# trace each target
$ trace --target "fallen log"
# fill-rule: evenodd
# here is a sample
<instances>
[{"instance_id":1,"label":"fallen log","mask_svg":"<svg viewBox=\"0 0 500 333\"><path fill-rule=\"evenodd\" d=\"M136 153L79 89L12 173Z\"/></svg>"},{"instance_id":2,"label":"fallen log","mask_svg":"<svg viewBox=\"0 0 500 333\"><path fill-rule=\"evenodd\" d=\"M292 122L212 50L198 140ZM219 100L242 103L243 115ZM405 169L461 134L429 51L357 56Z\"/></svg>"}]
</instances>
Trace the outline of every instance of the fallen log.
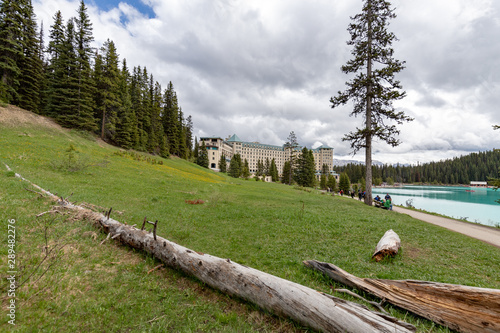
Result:
<instances>
[{"instance_id":1,"label":"fallen log","mask_svg":"<svg viewBox=\"0 0 500 333\"><path fill-rule=\"evenodd\" d=\"M371 259L375 259L378 262L387 256L391 257L395 256L398 252L401 245L400 237L391 229L389 229L380 240L377 245L374 253Z\"/></svg>"},{"instance_id":2,"label":"fallen log","mask_svg":"<svg viewBox=\"0 0 500 333\"><path fill-rule=\"evenodd\" d=\"M386 315L371 311L364 306L325 294L301 285L234 262L229 259L225 259L194 251L158 236L156 241L150 233L102 216L96 221L106 232L116 235L121 235L117 238L124 243L152 254L168 266L178 269L197 278L212 287L230 295L240 297L276 314L290 318L315 329L328 332L414 332L415 328L411 325Z\"/></svg>"},{"instance_id":3,"label":"fallen log","mask_svg":"<svg viewBox=\"0 0 500 333\"><path fill-rule=\"evenodd\" d=\"M374 295L386 301L451 329L462 332L500 332L500 290L442 283L408 280L394 280L359 278L332 264L310 260L303 262L305 266L319 270L334 280L345 285Z\"/></svg>"},{"instance_id":4,"label":"fallen log","mask_svg":"<svg viewBox=\"0 0 500 333\"><path fill-rule=\"evenodd\" d=\"M115 238L128 245L145 251L153 255L160 260L167 266L178 269L197 278L212 287L230 295L242 298L278 315L288 317L302 324L320 331L331 332L416 332L415 327L390 316L372 311L362 305L347 301L312 289L301 285L234 262L229 259L224 259L191 250L159 236L154 237L151 233L133 226L125 225L109 217L72 204L67 202L58 202L68 209L78 210L81 217L91 220Z\"/></svg>"}]
</instances>

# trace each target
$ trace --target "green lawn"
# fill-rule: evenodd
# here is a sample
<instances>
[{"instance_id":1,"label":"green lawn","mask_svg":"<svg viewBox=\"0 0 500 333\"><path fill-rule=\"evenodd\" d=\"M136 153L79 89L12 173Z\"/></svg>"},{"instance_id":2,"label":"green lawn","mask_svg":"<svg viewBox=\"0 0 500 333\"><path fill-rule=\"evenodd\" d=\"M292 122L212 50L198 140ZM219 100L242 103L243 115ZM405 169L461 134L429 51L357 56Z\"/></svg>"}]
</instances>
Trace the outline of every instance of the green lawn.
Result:
<instances>
[{"instance_id":1,"label":"green lawn","mask_svg":"<svg viewBox=\"0 0 500 333\"><path fill-rule=\"evenodd\" d=\"M16 252L19 283L33 273L16 294L18 305L15 329L23 332L37 326L47 331L229 331L301 331L306 329L289 321L275 317L237 299L230 298L187 276L169 269L158 269L148 274L159 263L147 256L112 241L99 245L106 236L87 223L74 217L46 214L37 218L36 214L50 210L51 203L32 192L23 189L28 185L6 171L4 162L16 172L47 190L74 201L113 209L112 216L121 222L140 225L145 216L150 220L159 220L158 235L192 249L232 260L331 294L334 283L302 265L303 260L313 259L330 262L359 277L425 280L499 289L500 249L462 235L393 212L368 207L351 198L329 196L315 191L306 191L283 185L233 179L176 158L166 159L122 152L80 132L28 125L10 127L0 124L0 203L3 243L7 244L7 220L16 219L17 235ZM376 263L370 259L376 245L387 229L396 230L402 241L402 249L396 258ZM398 309L387 306L392 315L414 324L422 332L448 330ZM2 306L6 308L8 300L6 279L2 279ZM4 246L0 253L6 268L8 249ZM184 201L202 199L205 204L191 205ZM4 316L0 329L10 326ZM45 260L45 246L53 250ZM77 151L67 152L71 144Z\"/></svg>"}]
</instances>

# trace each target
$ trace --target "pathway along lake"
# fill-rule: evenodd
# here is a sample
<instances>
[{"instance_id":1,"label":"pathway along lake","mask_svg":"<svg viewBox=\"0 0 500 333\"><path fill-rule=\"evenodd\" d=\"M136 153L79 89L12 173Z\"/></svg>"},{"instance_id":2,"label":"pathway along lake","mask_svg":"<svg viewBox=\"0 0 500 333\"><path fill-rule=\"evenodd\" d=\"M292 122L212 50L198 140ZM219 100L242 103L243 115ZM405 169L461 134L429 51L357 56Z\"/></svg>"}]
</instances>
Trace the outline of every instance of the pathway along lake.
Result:
<instances>
[{"instance_id":1,"label":"pathway along lake","mask_svg":"<svg viewBox=\"0 0 500 333\"><path fill-rule=\"evenodd\" d=\"M412 200L411 204L418 209L436 213L458 219L465 219L470 222L474 222L491 226L500 226L500 204L495 201L500 199L500 190L496 191L490 188L457 187L447 186L408 186L399 187L374 187L372 190L374 196L378 195L383 199L388 192L391 197L394 204L406 207L407 200Z\"/></svg>"}]
</instances>

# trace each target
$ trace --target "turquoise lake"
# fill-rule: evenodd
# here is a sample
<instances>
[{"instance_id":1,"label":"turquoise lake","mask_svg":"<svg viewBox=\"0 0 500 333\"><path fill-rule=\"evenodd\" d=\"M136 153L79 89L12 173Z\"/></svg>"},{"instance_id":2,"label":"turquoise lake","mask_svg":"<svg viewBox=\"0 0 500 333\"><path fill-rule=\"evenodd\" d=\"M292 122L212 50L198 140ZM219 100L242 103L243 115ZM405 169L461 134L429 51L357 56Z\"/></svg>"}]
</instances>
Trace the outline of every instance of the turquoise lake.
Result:
<instances>
[{"instance_id":1,"label":"turquoise lake","mask_svg":"<svg viewBox=\"0 0 500 333\"><path fill-rule=\"evenodd\" d=\"M412 204L415 208L444 215L458 219L465 219L470 222L474 222L492 226L500 225L500 204L494 202L500 199L500 190L496 191L490 188L455 187L447 186L405 186L401 187L394 187L372 188L373 196L379 195L383 199L388 192L394 204L406 207L407 200L412 200Z\"/></svg>"}]
</instances>

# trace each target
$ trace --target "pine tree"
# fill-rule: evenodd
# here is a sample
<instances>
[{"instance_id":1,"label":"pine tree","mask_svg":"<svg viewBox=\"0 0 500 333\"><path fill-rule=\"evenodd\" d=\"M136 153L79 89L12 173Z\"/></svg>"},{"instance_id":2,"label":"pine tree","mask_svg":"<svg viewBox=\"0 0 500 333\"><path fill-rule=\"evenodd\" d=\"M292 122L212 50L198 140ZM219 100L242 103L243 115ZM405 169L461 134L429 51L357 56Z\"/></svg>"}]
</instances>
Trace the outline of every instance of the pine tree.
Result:
<instances>
[{"instance_id":1,"label":"pine tree","mask_svg":"<svg viewBox=\"0 0 500 333\"><path fill-rule=\"evenodd\" d=\"M178 116L177 129L177 134L178 150L176 155L184 159L187 159L188 155L186 143L186 129L184 125L184 116L182 110L182 108L179 108Z\"/></svg>"},{"instance_id":2,"label":"pine tree","mask_svg":"<svg viewBox=\"0 0 500 333\"><path fill-rule=\"evenodd\" d=\"M335 192L336 190L336 180L334 176L329 174L327 182L327 187L331 190L329 191Z\"/></svg>"},{"instance_id":3,"label":"pine tree","mask_svg":"<svg viewBox=\"0 0 500 333\"><path fill-rule=\"evenodd\" d=\"M198 157L199 144L196 135L194 141L193 158L196 160Z\"/></svg>"},{"instance_id":4,"label":"pine tree","mask_svg":"<svg viewBox=\"0 0 500 333\"><path fill-rule=\"evenodd\" d=\"M43 65L41 57L42 51L37 29L36 19L31 2L31 0L25 0L22 10L23 26L22 39L23 51L23 55L19 62L21 70L19 78L19 88L18 93L19 97L19 101L18 105L23 108L37 113L41 113L40 104L40 97L41 85L43 82Z\"/></svg>"},{"instance_id":5,"label":"pine tree","mask_svg":"<svg viewBox=\"0 0 500 333\"><path fill-rule=\"evenodd\" d=\"M130 92L132 107L132 109L135 114L135 123L136 127L134 141L134 148L138 150L144 150L148 141L144 138L147 138L147 134L144 129L149 127L149 120L145 114L143 99L143 86L142 79L143 81L142 71L140 67L134 67L133 70L131 79Z\"/></svg>"},{"instance_id":6,"label":"pine tree","mask_svg":"<svg viewBox=\"0 0 500 333\"><path fill-rule=\"evenodd\" d=\"M347 173L341 173L339 180L339 184L338 187L339 191L342 190L346 195L349 191L351 186L350 185L350 181L348 176Z\"/></svg>"},{"instance_id":7,"label":"pine tree","mask_svg":"<svg viewBox=\"0 0 500 333\"><path fill-rule=\"evenodd\" d=\"M92 75L91 60L94 54L91 44L94 39L92 33L92 24L88 16L86 7L83 0L81 0L77 13L77 17L73 19L75 26L75 33L74 40L76 51L77 66L74 75L77 82L77 93L74 107L78 123L77 127L86 130L92 131L97 129L96 121L94 118L93 92L94 86L92 79Z\"/></svg>"},{"instance_id":8,"label":"pine tree","mask_svg":"<svg viewBox=\"0 0 500 333\"><path fill-rule=\"evenodd\" d=\"M18 100L19 78L21 74L20 62L23 57L23 29L24 21L21 14L22 1L4 0L0 4L0 100L9 103L17 103Z\"/></svg>"},{"instance_id":9,"label":"pine tree","mask_svg":"<svg viewBox=\"0 0 500 333\"><path fill-rule=\"evenodd\" d=\"M227 171L227 167L226 156L223 154L222 153L219 162L219 166L220 172L226 173Z\"/></svg>"},{"instance_id":10,"label":"pine tree","mask_svg":"<svg viewBox=\"0 0 500 333\"><path fill-rule=\"evenodd\" d=\"M63 73L60 69L62 60L61 55L63 52L63 45L65 37L65 32L62 15L60 11L57 11L54 16L54 22L49 32L49 42L47 52L48 52L49 60L46 71L46 80L47 88L44 94L46 101L43 113L54 118L57 114L58 103L60 99L59 94L59 88L60 82L63 78Z\"/></svg>"},{"instance_id":11,"label":"pine tree","mask_svg":"<svg viewBox=\"0 0 500 333\"><path fill-rule=\"evenodd\" d=\"M119 92L120 106L117 115L116 134L115 139L117 144L122 147L130 150L134 145L136 137L135 114L132 109L132 105L130 93L130 74L127 67L125 58L122 63L122 67L119 79Z\"/></svg>"},{"instance_id":12,"label":"pine tree","mask_svg":"<svg viewBox=\"0 0 500 333\"><path fill-rule=\"evenodd\" d=\"M164 93L163 125L166 136L167 135L170 151L173 154L178 154L179 150L179 129L180 125L179 122L179 110L177 98L172 82L169 82L168 86Z\"/></svg>"},{"instance_id":13,"label":"pine tree","mask_svg":"<svg viewBox=\"0 0 500 333\"><path fill-rule=\"evenodd\" d=\"M61 52L55 64L55 78L52 88L52 111L58 123L69 128L81 128L80 118L75 107L78 103L78 78L76 74L78 65L77 56L74 43L75 37L75 31L74 20L71 19L67 22L65 34L60 50Z\"/></svg>"},{"instance_id":14,"label":"pine tree","mask_svg":"<svg viewBox=\"0 0 500 333\"><path fill-rule=\"evenodd\" d=\"M192 116L190 115L186 118L185 129L185 139L187 154L186 159L190 160L193 156L193 127Z\"/></svg>"},{"instance_id":15,"label":"pine tree","mask_svg":"<svg viewBox=\"0 0 500 333\"><path fill-rule=\"evenodd\" d=\"M199 149L196 163L201 166L207 168L209 167L209 162L207 150L205 143L206 142L202 142L202 144Z\"/></svg>"},{"instance_id":16,"label":"pine tree","mask_svg":"<svg viewBox=\"0 0 500 333\"><path fill-rule=\"evenodd\" d=\"M241 172L241 176L246 179L248 179L250 176L249 164L247 159L245 159Z\"/></svg>"},{"instance_id":17,"label":"pine tree","mask_svg":"<svg viewBox=\"0 0 500 333\"><path fill-rule=\"evenodd\" d=\"M231 159L229 169L229 175L234 178L239 178L242 173L242 163L240 154L236 153Z\"/></svg>"},{"instance_id":18,"label":"pine tree","mask_svg":"<svg viewBox=\"0 0 500 333\"><path fill-rule=\"evenodd\" d=\"M101 48L101 54L96 55L96 61L94 73L94 78L96 86L95 103L96 106L95 111L96 117L99 121L101 125L100 131L102 140L116 141L116 126L118 121L117 116L121 108L120 91L120 73L118 65L119 60L114 42L108 39Z\"/></svg>"},{"instance_id":19,"label":"pine tree","mask_svg":"<svg viewBox=\"0 0 500 333\"><path fill-rule=\"evenodd\" d=\"M304 147L300 156L297 161L297 165L295 170L293 171L294 175L294 179L298 185L305 187L313 187L315 184L315 170L314 157L312 151Z\"/></svg>"},{"instance_id":20,"label":"pine tree","mask_svg":"<svg viewBox=\"0 0 500 333\"><path fill-rule=\"evenodd\" d=\"M327 189L327 182L329 173L329 169L327 164L323 164L322 166L322 170L320 178L320 188L324 190Z\"/></svg>"},{"instance_id":21,"label":"pine tree","mask_svg":"<svg viewBox=\"0 0 500 333\"><path fill-rule=\"evenodd\" d=\"M288 181L287 179L285 183L291 185L292 183L294 171L297 160L296 151L299 146L296 135L295 135L294 131L291 131L284 146L286 151L288 151L289 159L290 162L288 166L290 170L287 173ZM285 172L282 173L285 174Z\"/></svg>"},{"instance_id":22,"label":"pine tree","mask_svg":"<svg viewBox=\"0 0 500 333\"><path fill-rule=\"evenodd\" d=\"M399 132L396 126L384 123L385 119L400 123L413 120L402 112L396 112L391 101L402 99L405 95L400 82L394 79L394 75L404 68L404 63L393 58L392 42L396 40L395 35L387 31L388 21L396 17L390 3L384 0L364 0L362 13L355 16L348 29L352 39L347 44L353 46L352 54L355 58L348 61L346 65L342 66L342 71L347 74L356 73L356 77L346 84L349 88L344 92L339 92L337 96L331 98L332 108L345 104L350 100L354 100L354 109L350 115L363 115L365 122L364 127L345 135L343 141L349 141L355 153L364 147L365 151L366 181L367 186L365 200L366 205L372 205L372 138L378 138L395 147L401 143L395 137Z\"/></svg>"},{"instance_id":23,"label":"pine tree","mask_svg":"<svg viewBox=\"0 0 500 333\"><path fill-rule=\"evenodd\" d=\"M282 183L285 184L291 185L292 183L292 173L291 162L289 161L285 161L283 168L282 175Z\"/></svg>"},{"instance_id":24,"label":"pine tree","mask_svg":"<svg viewBox=\"0 0 500 333\"><path fill-rule=\"evenodd\" d=\"M278 182L279 180L278 170L276 164L275 159L273 158L270 165L270 175L272 179L273 182Z\"/></svg>"}]
</instances>

